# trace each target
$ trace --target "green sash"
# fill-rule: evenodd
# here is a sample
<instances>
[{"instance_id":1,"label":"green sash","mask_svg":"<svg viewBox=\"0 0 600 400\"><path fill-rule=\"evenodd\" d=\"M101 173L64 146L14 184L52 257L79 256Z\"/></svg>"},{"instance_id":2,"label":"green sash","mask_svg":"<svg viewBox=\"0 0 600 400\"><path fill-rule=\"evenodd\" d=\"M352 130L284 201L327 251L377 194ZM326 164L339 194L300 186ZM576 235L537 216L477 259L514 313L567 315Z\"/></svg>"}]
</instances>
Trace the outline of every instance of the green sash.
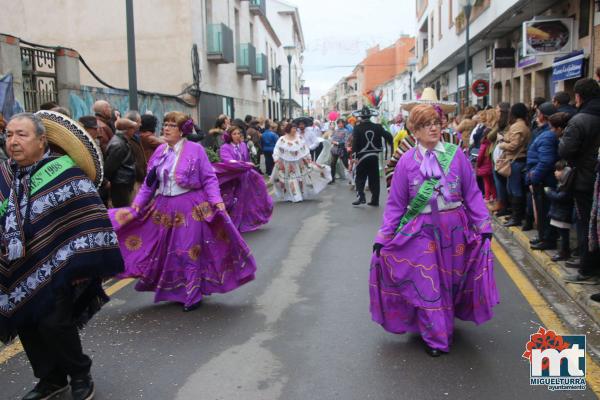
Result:
<instances>
[{"instance_id":1,"label":"green sash","mask_svg":"<svg viewBox=\"0 0 600 400\"><path fill-rule=\"evenodd\" d=\"M54 179L70 168L76 165L74 161L66 154L47 163L40 169L33 174L30 181L30 195L33 195L39 191ZM0 217L3 216L6 211L8 204L8 199L5 199L0 205Z\"/></svg>"},{"instance_id":2,"label":"green sash","mask_svg":"<svg viewBox=\"0 0 600 400\"><path fill-rule=\"evenodd\" d=\"M402 228L422 212L431 199L435 189L439 182L439 179L430 179L423 182L416 195L409 204L406 212L403 216L397 229L396 228L396 233L400 232ZM437 158L444 173L447 174L450 165L457 151L458 147L457 145L445 142L444 144L445 152L436 153Z\"/></svg>"}]
</instances>

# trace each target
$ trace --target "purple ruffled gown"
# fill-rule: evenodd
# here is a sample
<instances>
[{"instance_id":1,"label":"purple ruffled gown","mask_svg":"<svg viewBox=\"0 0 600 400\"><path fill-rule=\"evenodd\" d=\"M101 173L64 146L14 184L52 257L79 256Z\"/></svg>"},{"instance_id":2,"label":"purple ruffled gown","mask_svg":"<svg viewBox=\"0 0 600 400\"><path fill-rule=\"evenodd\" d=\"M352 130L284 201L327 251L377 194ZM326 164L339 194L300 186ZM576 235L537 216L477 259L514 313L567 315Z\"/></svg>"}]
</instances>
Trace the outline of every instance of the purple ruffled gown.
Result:
<instances>
[{"instance_id":1,"label":"purple ruffled gown","mask_svg":"<svg viewBox=\"0 0 600 400\"><path fill-rule=\"evenodd\" d=\"M156 166L159 184L152 187L143 184L131 207L110 210L109 214L119 241L126 268L121 278L133 277L139 279L135 287L139 291L155 291L155 301L174 301L190 306L200 301L205 295L229 292L254 279L256 264L250 250L226 212L217 209L216 205L222 202L218 181L212 166L202 146L184 139L177 144L172 151L164 144L158 147L148 163L148 172Z\"/></svg>"},{"instance_id":2,"label":"purple ruffled gown","mask_svg":"<svg viewBox=\"0 0 600 400\"><path fill-rule=\"evenodd\" d=\"M220 156L222 162L213 164L219 183L221 194L227 210L235 225L241 233L252 231L269 222L273 211L273 203L262 175L256 171L253 164L251 164L248 149L245 143L240 143L238 148L229 142L220 146Z\"/></svg>"},{"instance_id":3,"label":"purple ruffled gown","mask_svg":"<svg viewBox=\"0 0 600 400\"><path fill-rule=\"evenodd\" d=\"M429 347L447 352L452 342L455 317L480 324L492 318L493 314L492 308L499 302L493 271L493 259L489 240L482 240L481 234L492 232L489 214L475 180L475 176L469 161L461 151L457 151L445 177L446 204L458 205L452 209L431 213L420 213L397 233L397 229L410 201L417 193L424 180L420 167L423 159L422 153L414 147L402 156L395 170L381 227L374 242L383 244L379 257L374 253L371 261L370 284L370 307L372 319L392 333L416 332L420 334Z\"/></svg>"}]
</instances>

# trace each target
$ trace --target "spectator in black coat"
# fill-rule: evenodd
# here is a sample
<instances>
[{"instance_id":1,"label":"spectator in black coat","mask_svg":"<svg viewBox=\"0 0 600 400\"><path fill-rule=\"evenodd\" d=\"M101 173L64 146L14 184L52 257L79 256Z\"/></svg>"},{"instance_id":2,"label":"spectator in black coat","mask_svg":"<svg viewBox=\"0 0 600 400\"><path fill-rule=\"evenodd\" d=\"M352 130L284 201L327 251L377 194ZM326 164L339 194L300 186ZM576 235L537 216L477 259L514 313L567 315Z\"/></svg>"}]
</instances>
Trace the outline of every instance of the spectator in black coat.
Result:
<instances>
[{"instance_id":1,"label":"spectator in black coat","mask_svg":"<svg viewBox=\"0 0 600 400\"><path fill-rule=\"evenodd\" d=\"M576 112L577 114L577 109L570 104L571 99L569 93L562 91L555 93L552 103L557 110L557 112L566 112L571 118Z\"/></svg>"},{"instance_id":2,"label":"spectator in black coat","mask_svg":"<svg viewBox=\"0 0 600 400\"><path fill-rule=\"evenodd\" d=\"M572 183L568 189L572 192L578 217L577 232L578 247L581 260L579 264L569 264L573 267L578 267L578 273L566 279L567 282L593 284L597 283L600 272L600 255L598 251L591 252L588 247L588 234L593 195L598 150L600 146L600 85L592 79L585 78L577 81L574 87L576 104L579 111L569 121L559 143L559 156L568 162L569 166L574 169Z\"/></svg>"}]
</instances>

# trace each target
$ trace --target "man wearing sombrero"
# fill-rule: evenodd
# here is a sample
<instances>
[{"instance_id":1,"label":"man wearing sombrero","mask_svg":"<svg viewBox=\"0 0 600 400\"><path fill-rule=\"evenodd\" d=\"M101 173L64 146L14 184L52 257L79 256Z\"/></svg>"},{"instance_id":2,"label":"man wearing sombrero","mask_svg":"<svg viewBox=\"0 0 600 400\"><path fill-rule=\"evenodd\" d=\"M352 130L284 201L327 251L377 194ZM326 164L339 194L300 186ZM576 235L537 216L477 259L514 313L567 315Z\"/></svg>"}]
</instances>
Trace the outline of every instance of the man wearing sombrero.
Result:
<instances>
[{"instance_id":1,"label":"man wearing sombrero","mask_svg":"<svg viewBox=\"0 0 600 400\"><path fill-rule=\"evenodd\" d=\"M352 114L358 117L362 120L353 130L352 151L355 155L357 160L356 173L356 180L357 200L352 203L354 205L366 204L366 199L364 191L365 185L368 177L369 187L371 194L371 200L368 205L377 207L379 204L380 184L379 179L379 154L383 151L384 141L388 143L391 148L393 145L393 139L390 133L385 130L380 124L376 124L370 121L370 117L378 115L378 112L372 110L365 106L359 111Z\"/></svg>"},{"instance_id":2,"label":"man wearing sombrero","mask_svg":"<svg viewBox=\"0 0 600 400\"><path fill-rule=\"evenodd\" d=\"M100 148L78 123L63 115L50 111L41 111L35 114L25 113L14 115L7 125L7 151L10 159L0 165L0 340L6 343L18 336L29 359L34 373L40 382L22 399L27 400L48 399L71 388L73 400L93 399L94 385L90 375L91 361L83 352L78 330L108 299L101 286L102 279L123 271L123 262L116 237L104 206L96 190L103 177Z\"/></svg>"}]
</instances>

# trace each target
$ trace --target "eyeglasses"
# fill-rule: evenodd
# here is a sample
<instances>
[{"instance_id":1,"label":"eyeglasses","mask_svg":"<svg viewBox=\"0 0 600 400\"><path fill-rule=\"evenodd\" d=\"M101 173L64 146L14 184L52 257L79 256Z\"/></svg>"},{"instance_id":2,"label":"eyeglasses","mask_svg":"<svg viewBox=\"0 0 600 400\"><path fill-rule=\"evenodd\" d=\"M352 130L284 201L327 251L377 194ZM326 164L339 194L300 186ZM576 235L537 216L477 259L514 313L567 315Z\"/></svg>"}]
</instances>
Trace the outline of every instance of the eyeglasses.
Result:
<instances>
[{"instance_id":1,"label":"eyeglasses","mask_svg":"<svg viewBox=\"0 0 600 400\"><path fill-rule=\"evenodd\" d=\"M437 120L433 120L435 121L432 121L419 125L419 128L431 129L432 127L441 128L442 124L441 121Z\"/></svg>"},{"instance_id":2,"label":"eyeglasses","mask_svg":"<svg viewBox=\"0 0 600 400\"><path fill-rule=\"evenodd\" d=\"M171 123L165 122L163 125L164 128L176 128L179 126L175 123Z\"/></svg>"}]
</instances>

